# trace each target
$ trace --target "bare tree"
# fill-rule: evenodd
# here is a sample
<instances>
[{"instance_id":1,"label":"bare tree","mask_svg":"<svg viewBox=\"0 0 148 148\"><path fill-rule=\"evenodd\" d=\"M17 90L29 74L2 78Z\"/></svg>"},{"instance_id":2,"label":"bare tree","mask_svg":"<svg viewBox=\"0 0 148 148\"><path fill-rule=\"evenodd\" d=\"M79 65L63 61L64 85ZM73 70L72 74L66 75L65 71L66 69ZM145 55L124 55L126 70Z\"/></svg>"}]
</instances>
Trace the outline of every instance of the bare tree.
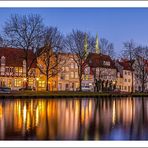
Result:
<instances>
[{"instance_id":1,"label":"bare tree","mask_svg":"<svg viewBox=\"0 0 148 148\"><path fill-rule=\"evenodd\" d=\"M4 32L4 34L7 44L8 45L12 47L19 48L21 48L24 52L23 57L20 58L23 58L26 62L26 69L25 73L26 81L26 88L28 87L29 77L29 73L32 67L32 66L36 59L36 56L30 58L30 52L34 52L37 56L39 53L38 51L39 47L40 49L43 32L42 33L43 28L42 19L39 15L22 15L24 16L18 15L11 15L11 16L6 23L5 21Z\"/></svg>"},{"instance_id":2,"label":"bare tree","mask_svg":"<svg viewBox=\"0 0 148 148\"><path fill-rule=\"evenodd\" d=\"M145 86L148 82L148 54L147 56L148 47L142 47L140 46L136 48L135 51L135 63L134 65L136 78L139 80L142 90L143 93L145 90Z\"/></svg>"},{"instance_id":3,"label":"bare tree","mask_svg":"<svg viewBox=\"0 0 148 148\"><path fill-rule=\"evenodd\" d=\"M107 39L103 38L101 38L100 41L100 45L101 53L107 55L108 55L112 58L116 57L115 56L114 47L113 43L110 43Z\"/></svg>"},{"instance_id":4,"label":"bare tree","mask_svg":"<svg viewBox=\"0 0 148 148\"><path fill-rule=\"evenodd\" d=\"M3 39L0 35L0 47L3 47Z\"/></svg>"},{"instance_id":5,"label":"bare tree","mask_svg":"<svg viewBox=\"0 0 148 148\"><path fill-rule=\"evenodd\" d=\"M134 73L133 66L135 58L135 51L136 45L134 41L132 40L125 42L122 44L124 45L123 54L122 56L127 59L128 59L130 64L132 77L132 83L131 92L135 91L134 90Z\"/></svg>"},{"instance_id":6,"label":"bare tree","mask_svg":"<svg viewBox=\"0 0 148 148\"><path fill-rule=\"evenodd\" d=\"M83 32L79 30L73 30L72 33L69 34L66 38L65 45L67 50L69 50L73 55L73 59L76 63L78 67L79 84L80 85L79 87L79 91L81 91L82 81L82 75L83 75L85 59L86 59L88 52L87 53L88 48L88 44L87 40L89 40L88 37L85 32Z\"/></svg>"},{"instance_id":7,"label":"bare tree","mask_svg":"<svg viewBox=\"0 0 148 148\"><path fill-rule=\"evenodd\" d=\"M134 40L131 39L131 40L124 42L123 45L122 57L127 59L132 60L135 58L135 54L136 42L135 44Z\"/></svg>"},{"instance_id":8,"label":"bare tree","mask_svg":"<svg viewBox=\"0 0 148 148\"><path fill-rule=\"evenodd\" d=\"M0 35L0 47L7 47L7 46L3 37Z\"/></svg>"},{"instance_id":9,"label":"bare tree","mask_svg":"<svg viewBox=\"0 0 148 148\"><path fill-rule=\"evenodd\" d=\"M46 91L49 91L49 85L48 87L49 78L54 77L61 71L62 67L62 66L65 62L65 60L62 55L63 43L63 37L59 30L57 28L51 27L49 27L45 29L44 38L44 46L41 50L40 60L41 64L39 63L38 62L38 67L41 73L46 76Z\"/></svg>"}]
</instances>

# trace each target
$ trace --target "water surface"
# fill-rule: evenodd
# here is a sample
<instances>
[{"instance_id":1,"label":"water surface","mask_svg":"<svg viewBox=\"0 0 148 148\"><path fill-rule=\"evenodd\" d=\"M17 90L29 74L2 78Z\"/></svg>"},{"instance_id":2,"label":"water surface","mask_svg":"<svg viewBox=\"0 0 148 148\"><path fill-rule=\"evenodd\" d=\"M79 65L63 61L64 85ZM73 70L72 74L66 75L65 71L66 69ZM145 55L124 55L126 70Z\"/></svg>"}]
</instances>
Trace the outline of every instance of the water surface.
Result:
<instances>
[{"instance_id":1,"label":"water surface","mask_svg":"<svg viewBox=\"0 0 148 148\"><path fill-rule=\"evenodd\" d=\"M4 100L0 100L0 139L3 140L148 140L148 98L128 98L100 99L102 98L94 99L93 98L87 99L80 99L74 98L76 99L24 99Z\"/></svg>"}]
</instances>

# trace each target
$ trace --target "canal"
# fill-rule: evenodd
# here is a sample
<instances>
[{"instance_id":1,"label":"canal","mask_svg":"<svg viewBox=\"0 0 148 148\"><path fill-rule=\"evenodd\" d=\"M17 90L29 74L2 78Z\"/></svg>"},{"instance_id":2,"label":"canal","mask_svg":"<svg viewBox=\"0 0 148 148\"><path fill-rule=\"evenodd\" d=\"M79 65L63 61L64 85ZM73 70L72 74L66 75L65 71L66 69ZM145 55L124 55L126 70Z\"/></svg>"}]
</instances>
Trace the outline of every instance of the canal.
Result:
<instances>
[{"instance_id":1,"label":"canal","mask_svg":"<svg viewBox=\"0 0 148 148\"><path fill-rule=\"evenodd\" d=\"M71 99L8 99L7 100L1 99L0 102L0 140L148 140L148 98L132 98L104 98L92 99L94 98L86 99L77 99L79 98Z\"/></svg>"}]
</instances>

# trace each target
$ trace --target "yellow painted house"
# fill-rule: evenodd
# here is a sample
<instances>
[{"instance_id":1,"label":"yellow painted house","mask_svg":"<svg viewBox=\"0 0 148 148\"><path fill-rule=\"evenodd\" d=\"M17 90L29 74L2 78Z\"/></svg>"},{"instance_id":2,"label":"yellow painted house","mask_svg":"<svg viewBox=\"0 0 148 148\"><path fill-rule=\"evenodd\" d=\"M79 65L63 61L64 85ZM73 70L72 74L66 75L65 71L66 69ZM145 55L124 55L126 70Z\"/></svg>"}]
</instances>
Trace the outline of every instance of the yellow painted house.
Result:
<instances>
[{"instance_id":1,"label":"yellow painted house","mask_svg":"<svg viewBox=\"0 0 148 148\"><path fill-rule=\"evenodd\" d=\"M59 59L61 60L58 65L57 68L59 71L56 76L49 78L48 85L50 91L65 91L65 90L69 91L73 91L78 90L79 86L78 72L78 68L76 63L73 59L72 56L74 55L67 53L59 53ZM38 86L37 84L38 89L36 90L46 90L46 76L42 74L42 73L38 68L37 73L38 79ZM44 63L42 58L44 57L39 57L37 60L39 67L44 69L45 64ZM54 62L54 59L51 61Z\"/></svg>"}]
</instances>

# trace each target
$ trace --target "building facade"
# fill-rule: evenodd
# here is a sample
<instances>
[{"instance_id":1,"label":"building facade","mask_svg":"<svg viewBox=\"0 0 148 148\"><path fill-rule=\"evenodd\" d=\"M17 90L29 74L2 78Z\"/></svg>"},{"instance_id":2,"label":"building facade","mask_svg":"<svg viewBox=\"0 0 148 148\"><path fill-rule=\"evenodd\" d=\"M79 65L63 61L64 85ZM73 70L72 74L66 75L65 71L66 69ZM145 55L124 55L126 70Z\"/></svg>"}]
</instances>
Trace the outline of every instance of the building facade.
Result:
<instances>
[{"instance_id":1,"label":"building facade","mask_svg":"<svg viewBox=\"0 0 148 148\"><path fill-rule=\"evenodd\" d=\"M115 84L117 88L124 92L132 92L132 84L133 86L133 91L141 91L141 83L137 77L136 70L130 66L130 62L127 60L118 60L114 61L110 56L99 53L89 53L84 64L83 75L82 86L92 86L96 92L96 82L102 84L100 91L103 87L108 89L111 85ZM38 91L46 90L46 83L48 83L49 89L51 91L75 91L79 90L79 85L78 66L76 62L73 54L65 53L59 53L63 60L64 59L62 63L58 65L58 69L60 69L56 76L49 78L49 82L46 82L46 77L40 71L37 66L37 64L44 66L39 56L33 63L29 72L29 86L36 89ZM23 57L24 52L22 49L10 48L2 48L1 46L0 51L0 87L9 87L13 90L18 90L23 87L25 87L26 81L26 62ZM33 52L29 51L29 63L31 63L34 56ZM145 84L145 90L148 90L148 81ZM145 70L148 72L148 63ZM132 77L133 74L133 79ZM148 79L148 75L147 78Z\"/></svg>"},{"instance_id":2,"label":"building facade","mask_svg":"<svg viewBox=\"0 0 148 148\"><path fill-rule=\"evenodd\" d=\"M23 51L22 49L10 48L2 48L1 46L0 51L0 86L3 87L9 87L13 90L18 90L23 87L25 87L26 81L26 62L23 58ZM28 85L33 88L34 87L36 87L36 63L33 63L29 73L29 83ZM30 50L29 54L30 56L28 57L33 58L34 54ZM31 62L31 59L28 61Z\"/></svg>"},{"instance_id":3,"label":"building facade","mask_svg":"<svg viewBox=\"0 0 148 148\"><path fill-rule=\"evenodd\" d=\"M110 86L108 85L113 84L117 83L116 82L117 74L117 69L116 69L114 61L112 60L110 56L99 53L89 53L87 58L86 60L86 64L84 70L84 78L82 84L83 85L87 86L88 85L92 85L96 90L95 86L97 85L94 83L103 83L101 84L100 84L102 88L100 88L100 91L103 91L103 88L109 88ZM107 92L107 89L106 90Z\"/></svg>"},{"instance_id":4,"label":"building facade","mask_svg":"<svg viewBox=\"0 0 148 148\"><path fill-rule=\"evenodd\" d=\"M62 58L62 59L66 59L65 60L63 64L64 65L60 65L62 69L58 74L58 91L75 91L79 89L79 83L78 68L77 64L74 60L73 56L75 56L75 55L67 53L61 54Z\"/></svg>"},{"instance_id":5,"label":"building facade","mask_svg":"<svg viewBox=\"0 0 148 148\"><path fill-rule=\"evenodd\" d=\"M50 78L49 77L49 81L48 83L50 92L51 91L74 91L78 90L79 86L79 82L78 71L77 63L73 60L73 54L65 53L59 53L59 59L60 61L58 63L57 68L59 72L54 76ZM38 69L37 72L39 77L38 78L38 90L46 90L46 76L42 74ZM41 57L38 57L38 64L42 65L40 66L45 66L42 62Z\"/></svg>"},{"instance_id":6,"label":"building facade","mask_svg":"<svg viewBox=\"0 0 148 148\"><path fill-rule=\"evenodd\" d=\"M117 88L118 88L123 92L132 92L132 86L133 88L133 93L135 90L135 75L133 67L131 65L130 61L122 59L121 61L117 60L116 62L116 66L118 70L117 79Z\"/></svg>"}]
</instances>

